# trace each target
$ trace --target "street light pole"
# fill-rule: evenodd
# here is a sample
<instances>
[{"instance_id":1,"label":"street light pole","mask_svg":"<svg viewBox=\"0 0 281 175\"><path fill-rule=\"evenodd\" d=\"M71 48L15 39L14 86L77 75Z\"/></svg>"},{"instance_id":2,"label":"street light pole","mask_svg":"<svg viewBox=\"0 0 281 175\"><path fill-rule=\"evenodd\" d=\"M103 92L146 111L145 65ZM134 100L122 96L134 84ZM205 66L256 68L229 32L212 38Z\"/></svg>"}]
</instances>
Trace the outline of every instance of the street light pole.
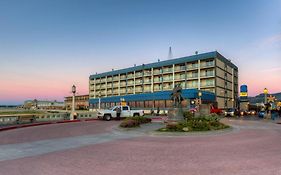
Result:
<instances>
[{"instance_id":1,"label":"street light pole","mask_svg":"<svg viewBox=\"0 0 281 175\"><path fill-rule=\"evenodd\" d=\"M200 90L198 91L199 103L198 109L200 112L200 106L202 102L201 101L202 92Z\"/></svg>"},{"instance_id":2,"label":"street light pole","mask_svg":"<svg viewBox=\"0 0 281 175\"><path fill-rule=\"evenodd\" d=\"M101 93L99 91L99 101L98 108L101 109Z\"/></svg>"},{"instance_id":3,"label":"street light pole","mask_svg":"<svg viewBox=\"0 0 281 175\"><path fill-rule=\"evenodd\" d=\"M73 92L72 101L72 111L70 116L70 120L73 120L74 119L75 107L75 99L76 87L74 84L72 87L72 94Z\"/></svg>"}]
</instances>

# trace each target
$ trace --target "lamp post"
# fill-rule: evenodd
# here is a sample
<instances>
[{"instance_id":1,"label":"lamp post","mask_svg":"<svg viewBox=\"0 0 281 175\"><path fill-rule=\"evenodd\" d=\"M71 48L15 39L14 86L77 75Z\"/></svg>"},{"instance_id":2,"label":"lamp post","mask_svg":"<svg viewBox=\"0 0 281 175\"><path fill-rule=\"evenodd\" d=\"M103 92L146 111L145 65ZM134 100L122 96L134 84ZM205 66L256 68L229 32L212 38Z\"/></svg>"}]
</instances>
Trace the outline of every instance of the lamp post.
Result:
<instances>
[{"instance_id":1,"label":"lamp post","mask_svg":"<svg viewBox=\"0 0 281 175\"><path fill-rule=\"evenodd\" d=\"M198 108L199 112L200 110L201 101L202 93L199 89L198 94L199 100L198 104L199 102Z\"/></svg>"},{"instance_id":2,"label":"lamp post","mask_svg":"<svg viewBox=\"0 0 281 175\"><path fill-rule=\"evenodd\" d=\"M70 120L73 120L74 119L75 107L75 99L76 87L74 84L72 87L72 94L73 92L72 101L72 109L70 117Z\"/></svg>"},{"instance_id":3,"label":"lamp post","mask_svg":"<svg viewBox=\"0 0 281 175\"><path fill-rule=\"evenodd\" d=\"M264 103L266 104L267 103L267 99L268 89L266 88L265 87L263 93L264 91Z\"/></svg>"},{"instance_id":4,"label":"lamp post","mask_svg":"<svg viewBox=\"0 0 281 175\"><path fill-rule=\"evenodd\" d=\"M202 92L200 91L198 92L199 100L199 104L201 104L201 102Z\"/></svg>"},{"instance_id":5,"label":"lamp post","mask_svg":"<svg viewBox=\"0 0 281 175\"><path fill-rule=\"evenodd\" d=\"M101 92L99 90L99 94L98 97L99 95L99 100L98 107L100 110L101 106Z\"/></svg>"}]
</instances>

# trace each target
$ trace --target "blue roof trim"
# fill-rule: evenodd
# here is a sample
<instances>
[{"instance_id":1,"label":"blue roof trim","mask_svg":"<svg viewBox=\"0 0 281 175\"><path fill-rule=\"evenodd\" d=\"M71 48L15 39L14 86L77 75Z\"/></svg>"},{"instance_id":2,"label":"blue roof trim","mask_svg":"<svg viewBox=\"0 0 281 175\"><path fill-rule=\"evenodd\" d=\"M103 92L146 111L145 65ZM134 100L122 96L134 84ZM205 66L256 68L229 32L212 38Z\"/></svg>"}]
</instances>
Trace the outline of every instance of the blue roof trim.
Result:
<instances>
[{"instance_id":1,"label":"blue roof trim","mask_svg":"<svg viewBox=\"0 0 281 175\"><path fill-rule=\"evenodd\" d=\"M216 51L212 51L214 52L203 53L201 54L184 57L168 60L157 62L146 64L141 65L133 67L123 69L107 72L106 72L99 74L92 75L88 78L90 79L99 78L107 76L112 76L117 74L121 74L129 72L138 71L140 70L153 68L171 65L173 64L177 64L199 60L207 59L211 58L215 58L219 55L217 54L221 55ZM226 61L229 61L223 57Z\"/></svg>"},{"instance_id":2,"label":"blue roof trim","mask_svg":"<svg viewBox=\"0 0 281 175\"><path fill-rule=\"evenodd\" d=\"M120 102L120 98L124 98L127 102L133 101L137 101L156 100L170 100L170 96L172 92L173 91L160 91L162 92L149 93L137 94L133 94L129 95L119 96L105 97L101 98L101 103L118 102ZM193 99L198 98L198 90L196 89L186 89L182 90L182 95L184 99ZM215 101L215 94L210 92L202 91L201 90L202 94L201 98L202 100ZM96 98L94 99L89 99L89 103L92 104L98 103L100 99Z\"/></svg>"}]
</instances>

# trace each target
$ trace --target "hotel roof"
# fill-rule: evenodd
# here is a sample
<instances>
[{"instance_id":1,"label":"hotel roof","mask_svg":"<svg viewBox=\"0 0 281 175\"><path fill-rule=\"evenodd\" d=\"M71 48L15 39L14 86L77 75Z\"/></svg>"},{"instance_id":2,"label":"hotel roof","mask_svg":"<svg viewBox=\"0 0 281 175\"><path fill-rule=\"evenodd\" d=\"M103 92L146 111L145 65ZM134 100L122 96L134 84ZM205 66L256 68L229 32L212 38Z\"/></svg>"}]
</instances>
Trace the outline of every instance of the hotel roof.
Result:
<instances>
[{"instance_id":1,"label":"hotel roof","mask_svg":"<svg viewBox=\"0 0 281 175\"><path fill-rule=\"evenodd\" d=\"M203 60L213 58L217 58L221 60L226 63L230 66L236 69L238 69L236 65L234 65L231 61L227 59L218 52L216 51L212 51L214 52L209 52L195 55L177 58L168 60L162 61L146 64L141 65L127 68L123 69L115 70L98 74L94 74L89 77L89 79L99 78L107 76L111 76L119 74L123 74L129 72L138 71L147 69L156 68L164 66L168 66L174 64L180 64L186 62L190 62L199 60Z\"/></svg>"}]
</instances>

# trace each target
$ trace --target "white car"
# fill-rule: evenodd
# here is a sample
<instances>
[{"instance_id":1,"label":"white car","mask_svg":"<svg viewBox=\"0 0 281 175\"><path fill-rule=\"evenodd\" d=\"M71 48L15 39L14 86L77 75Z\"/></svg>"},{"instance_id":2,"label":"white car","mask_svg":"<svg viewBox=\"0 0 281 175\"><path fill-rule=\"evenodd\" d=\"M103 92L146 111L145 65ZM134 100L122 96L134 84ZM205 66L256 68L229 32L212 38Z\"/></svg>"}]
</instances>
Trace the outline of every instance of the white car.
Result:
<instances>
[{"instance_id":1,"label":"white car","mask_svg":"<svg viewBox=\"0 0 281 175\"><path fill-rule=\"evenodd\" d=\"M115 106L109 109L102 110L98 110L98 117L99 119L103 119L108 121L112 119L117 117L117 113L116 111L118 107L121 108L121 113L120 117L122 118L123 117L127 117L142 116L144 115L144 111L142 110L131 110L129 106Z\"/></svg>"}]
</instances>

